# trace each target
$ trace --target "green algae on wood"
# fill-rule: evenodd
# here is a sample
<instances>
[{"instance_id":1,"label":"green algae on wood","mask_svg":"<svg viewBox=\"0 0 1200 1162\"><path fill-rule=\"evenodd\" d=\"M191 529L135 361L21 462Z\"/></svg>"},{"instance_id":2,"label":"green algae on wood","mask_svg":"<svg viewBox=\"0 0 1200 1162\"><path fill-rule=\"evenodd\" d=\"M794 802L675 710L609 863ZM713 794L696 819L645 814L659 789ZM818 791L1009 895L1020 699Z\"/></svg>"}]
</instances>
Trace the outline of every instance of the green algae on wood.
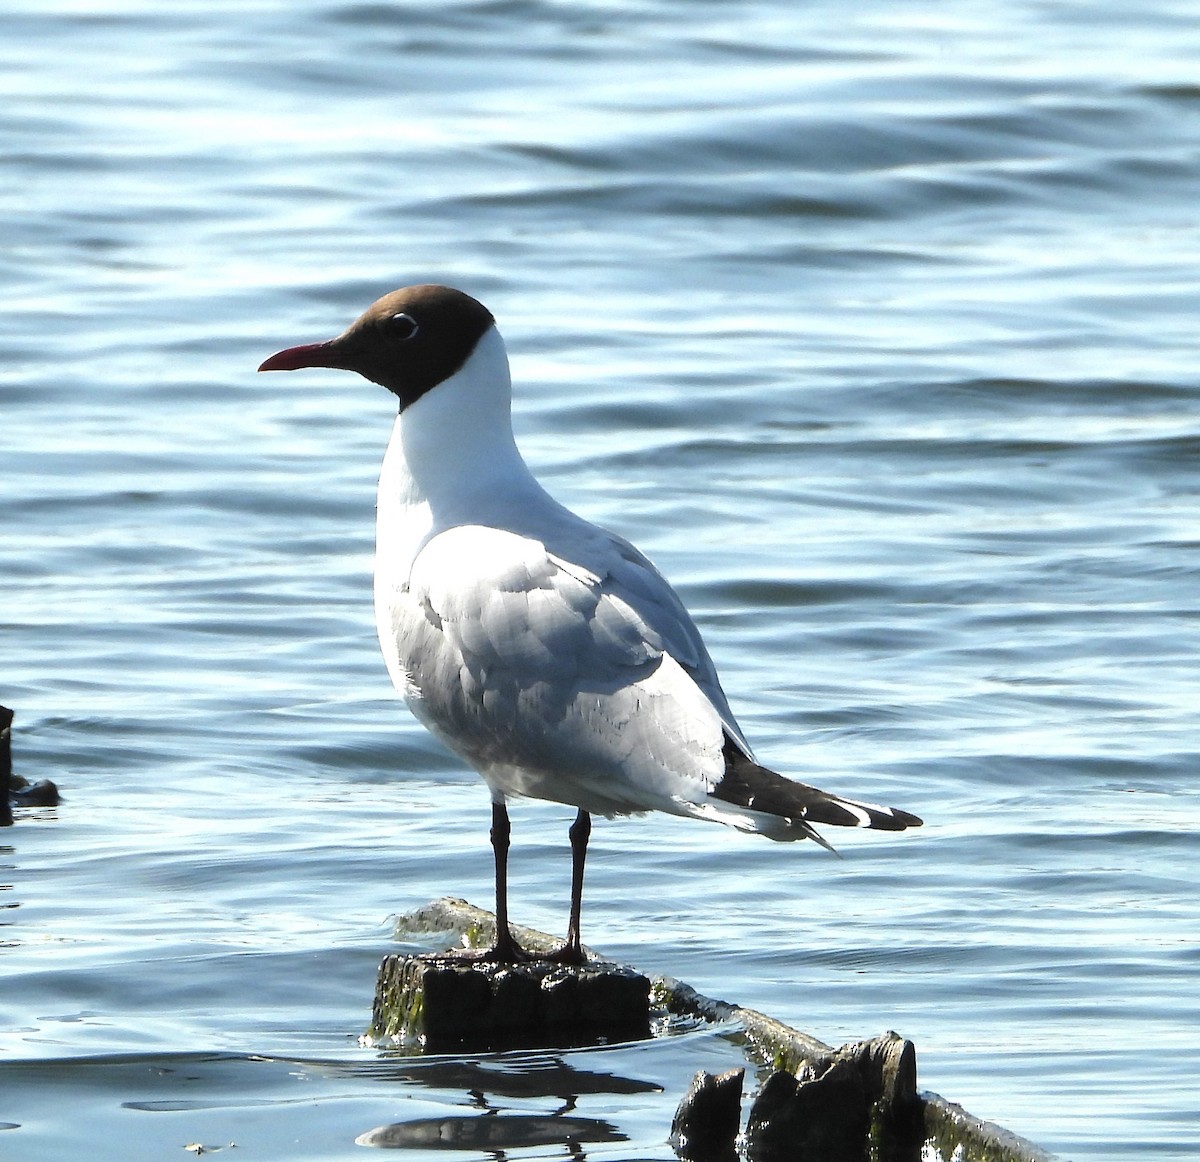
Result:
<instances>
[{"instance_id":1,"label":"green algae on wood","mask_svg":"<svg viewBox=\"0 0 1200 1162\"><path fill-rule=\"evenodd\" d=\"M836 1049L761 1012L702 995L684 983L657 975L647 981L651 1010L728 1026L730 1038L741 1043L749 1060L763 1068L762 1081L767 1082L772 1071L790 1074L799 1084L819 1078L837 1063L839 1073L853 1067L862 1079L869 1109L865 1156L869 1162L904 1162L911 1157L926 1162L1053 1162L1053 1156L1010 1131L975 1117L937 1094L916 1091L916 1053L913 1044L893 1032ZM487 947L494 935L494 921L491 914L462 900L444 897L398 919L395 933L400 938L437 933L463 940L470 933L469 947ZM514 926L513 931L522 945L535 953L549 951L561 945L561 940L547 934ZM398 1034L381 1023L378 1008L371 1035L394 1040ZM786 1078L774 1083L777 1090L785 1091L791 1084Z\"/></svg>"},{"instance_id":2,"label":"green algae on wood","mask_svg":"<svg viewBox=\"0 0 1200 1162\"><path fill-rule=\"evenodd\" d=\"M623 966L594 961L575 968L541 960L517 964L498 964L451 954L415 956L394 955L384 958L379 971L369 1040L438 1053L456 1048L481 1049L556 1047L647 1038L650 1033L649 981L645 976Z\"/></svg>"}]
</instances>

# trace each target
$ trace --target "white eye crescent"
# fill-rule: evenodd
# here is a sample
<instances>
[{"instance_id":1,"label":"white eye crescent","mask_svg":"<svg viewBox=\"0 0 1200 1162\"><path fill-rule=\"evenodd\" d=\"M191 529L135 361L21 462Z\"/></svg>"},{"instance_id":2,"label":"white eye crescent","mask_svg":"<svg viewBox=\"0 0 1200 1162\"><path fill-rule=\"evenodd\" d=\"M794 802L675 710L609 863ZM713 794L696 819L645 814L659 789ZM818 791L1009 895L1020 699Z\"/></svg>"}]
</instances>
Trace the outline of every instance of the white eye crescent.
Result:
<instances>
[{"instance_id":1,"label":"white eye crescent","mask_svg":"<svg viewBox=\"0 0 1200 1162\"><path fill-rule=\"evenodd\" d=\"M419 324L407 313L401 312L391 316L389 323L389 329L394 336L402 340L412 339L419 331Z\"/></svg>"}]
</instances>

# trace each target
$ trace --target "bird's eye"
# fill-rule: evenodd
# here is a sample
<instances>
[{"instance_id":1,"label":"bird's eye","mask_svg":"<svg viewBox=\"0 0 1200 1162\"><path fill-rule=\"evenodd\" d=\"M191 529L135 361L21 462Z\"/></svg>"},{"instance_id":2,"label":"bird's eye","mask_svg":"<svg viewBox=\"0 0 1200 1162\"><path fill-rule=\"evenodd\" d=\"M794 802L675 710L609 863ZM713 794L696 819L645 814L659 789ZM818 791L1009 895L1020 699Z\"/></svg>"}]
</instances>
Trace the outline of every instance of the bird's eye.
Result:
<instances>
[{"instance_id":1,"label":"bird's eye","mask_svg":"<svg viewBox=\"0 0 1200 1162\"><path fill-rule=\"evenodd\" d=\"M389 329L392 335L401 340L408 340L414 337L419 331L419 327L415 319L406 313L401 312L389 317Z\"/></svg>"}]
</instances>

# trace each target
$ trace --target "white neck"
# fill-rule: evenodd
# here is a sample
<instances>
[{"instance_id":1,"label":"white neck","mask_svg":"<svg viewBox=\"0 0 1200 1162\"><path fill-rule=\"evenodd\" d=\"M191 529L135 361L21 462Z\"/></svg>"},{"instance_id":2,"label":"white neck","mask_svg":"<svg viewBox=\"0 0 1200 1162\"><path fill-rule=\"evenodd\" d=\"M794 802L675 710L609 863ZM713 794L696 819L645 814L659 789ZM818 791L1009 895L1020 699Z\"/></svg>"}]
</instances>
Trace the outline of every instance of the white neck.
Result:
<instances>
[{"instance_id":1,"label":"white neck","mask_svg":"<svg viewBox=\"0 0 1200 1162\"><path fill-rule=\"evenodd\" d=\"M504 342L495 327L488 330L459 371L403 410L397 418L382 466L378 493L377 544L379 562L405 575L415 554L432 533L463 523L508 527L528 505L554 504L529 472L517 448L511 426L511 382Z\"/></svg>"}]
</instances>

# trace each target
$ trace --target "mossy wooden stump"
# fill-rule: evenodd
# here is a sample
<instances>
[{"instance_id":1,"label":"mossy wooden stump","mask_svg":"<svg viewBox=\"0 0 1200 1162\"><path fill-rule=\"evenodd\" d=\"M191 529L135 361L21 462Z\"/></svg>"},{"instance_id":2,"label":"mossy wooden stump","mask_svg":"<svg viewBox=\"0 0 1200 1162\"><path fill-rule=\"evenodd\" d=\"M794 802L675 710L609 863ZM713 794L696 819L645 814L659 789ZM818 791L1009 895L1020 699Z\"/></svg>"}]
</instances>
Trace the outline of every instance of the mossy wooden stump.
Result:
<instances>
[{"instance_id":1,"label":"mossy wooden stump","mask_svg":"<svg viewBox=\"0 0 1200 1162\"><path fill-rule=\"evenodd\" d=\"M500 965L449 953L411 956L394 954L383 959L378 974L370 1038L430 1052L469 1049L556 1047L639 1039L650 1036L649 978L629 968L594 960L580 967L568 967L547 961Z\"/></svg>"},{"instance_id":2,"label":"mossy wooden stump","mask_svg":"<svg viewBox=\"0 0 1200 1162\"><path fill-rule=\"evenodd\" d=\"M544 961L520 967L535 970L537 990L556 973L624 973L638 980L640 1032L573 1024L560 1028L538 1025L542 1046L532 1045L526 1028L513 1038L513 1013L499 1012L511 1003L502 988L522 989L528 985L500 986L498 1003L491 984L465 986L487 993L486 1007L499 1023L498 1048L566 1046L647 1035L650 1008L645 999L649 984L656 1020L678 1018L724 1026L742 1044L747 1060L759 1068L760 1083L744 1132L747 1156L759 1160L818 1158L843 1162L918 1162L927 1158L953 1162L1054 1162L1051 1155L1001 1127L978 1118L934 1093L917 1091L916 1052L912 1043L892 1032L836 1049L761 1012L702 995L680 981L658 975L649 982L634 971L603 963L590 952L586 969L569 969ZM682 1158L731 1159L741 1120L742 1069L717 1077L699 1073L676 1113L671 1140ZM422 964L499 975L516 971L510 966L490 966L453 953L428 956L389 956L381 964L371 1038L377 1041L409 1039L429 1051L465 1048L458 1034L476 1035L483 1027L460 1014L447 1044L429 1039L427 1010L417 1014L425 1024L406 1025L402 994L407 973L422 978ZM487 947L494 939L494 917L464 901L446 897L397 918L396 933L402 939L457 936L466 948ZM513 930L522 947L541 955L561 945L559 938L515 925Z\"/></svg>"}]
</instances>

